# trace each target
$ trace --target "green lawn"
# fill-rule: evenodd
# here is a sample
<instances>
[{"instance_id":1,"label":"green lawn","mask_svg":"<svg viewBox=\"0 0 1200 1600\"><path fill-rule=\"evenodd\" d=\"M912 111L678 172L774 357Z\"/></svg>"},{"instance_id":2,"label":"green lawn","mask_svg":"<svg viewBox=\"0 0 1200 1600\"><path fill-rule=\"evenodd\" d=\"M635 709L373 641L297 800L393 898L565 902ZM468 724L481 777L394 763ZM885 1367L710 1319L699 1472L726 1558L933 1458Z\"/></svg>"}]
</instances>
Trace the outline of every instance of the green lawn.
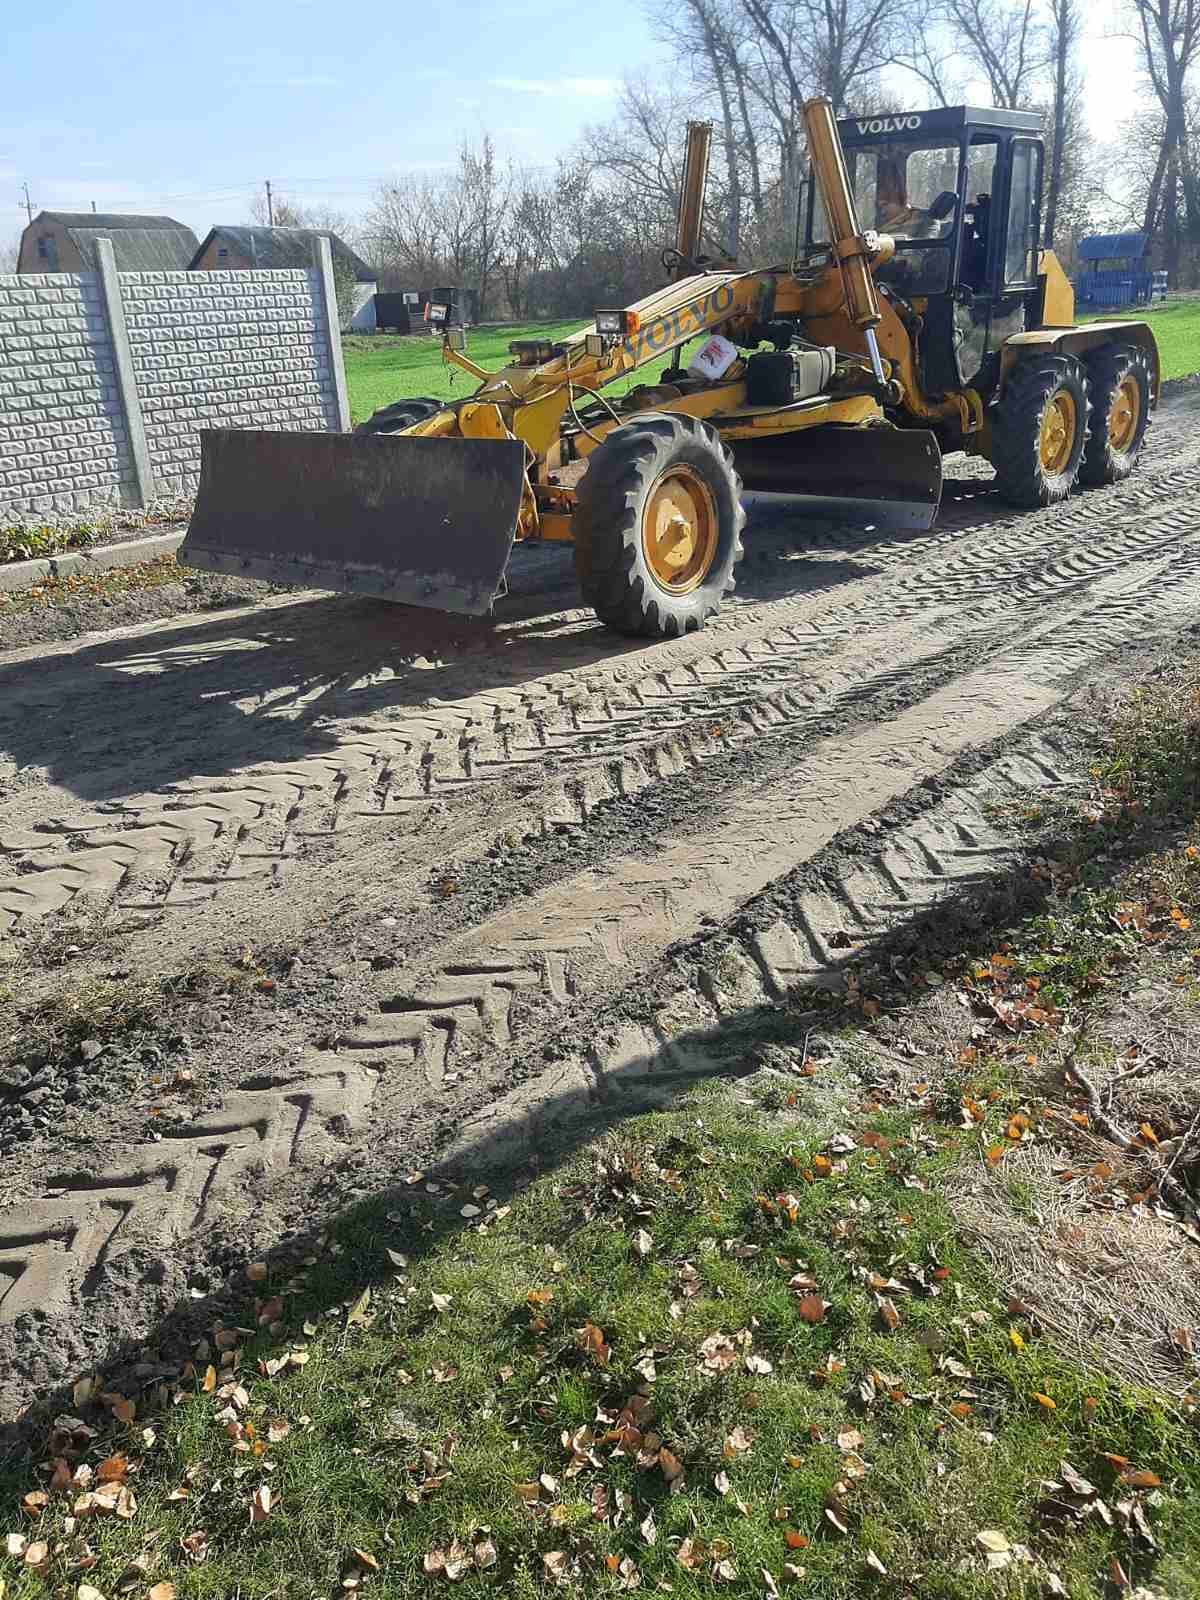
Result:
<instances>
[{"instance_id":1,"label":"green lawn","mask_svg":"<svg viewBox=\"0 0 1200 1600\"><path fill-rule=\"evenodd\" d=\"M1118 320L1143 320L1150 325L1159 346L1163 379L1179 378L1200 371L1200 297L1117 313L1097 313L1079 317L1080 321L1108 320L1114 317Z\"/></svg>"},{"instance_id":2,"label":"green lawn","mask_svg":"<svg viewBox=\"0 0 1200 1600\"><path fill-rule=\"evenodd\" d=\"M468 373L443 363L440 336L349 336L343 342L345 365L352 421L358 423L377 410L399 399L421 396L449 399L471 393L476 385ZM471 359L488 368L501 368L509 362L508 347L511 340L533 337L563 338L585 325L579 319L560 322L541 322L468 331L467 352Z\"/></svg>"},{"instance_id":3,"label":"green lawn","mask_svg":"<svg viewBox=\"0 0 1200 1600\"><path fill-rule=\"evenodd\" d=\"M432 336L351 336L344 340L344 357L352 421L357 424L382 407L402 398L425 396L445 399L460 398L473 392L477 382L467 373L443 362L440 339ZM540 322L468 331L467 355L488 370L498 370L509 364L508 346L513 339L537 337L561 340L588 324L578 321ZM637 383L652 381L652 372L644 368L608 386L605 394L620 396ZM682 346L678 355L684 364L704 340L697 338ZM658 372L657 360L668 360L664 351L652 366Z\"/></svg>"}]
</instances>

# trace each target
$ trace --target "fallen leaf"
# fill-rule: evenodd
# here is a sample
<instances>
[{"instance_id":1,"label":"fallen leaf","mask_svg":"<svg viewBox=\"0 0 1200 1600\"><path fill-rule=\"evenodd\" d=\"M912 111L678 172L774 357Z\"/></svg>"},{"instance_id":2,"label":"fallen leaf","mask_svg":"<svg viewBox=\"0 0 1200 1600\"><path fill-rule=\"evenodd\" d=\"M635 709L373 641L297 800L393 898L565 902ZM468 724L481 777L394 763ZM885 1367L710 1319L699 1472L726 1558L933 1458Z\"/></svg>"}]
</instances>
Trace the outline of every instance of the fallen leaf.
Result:
<instances>
[{"instance_id":1,"label":"fallen leaf","mask_svg":"<svg viewBox=\"0 0 1200 1600\"><path fill-rule=\"evenodd\" d=\"M652 1511L649 1511L640 1525L640 1532L644 1541L649 1547L657 1544L658 1534Z\"/></svg>"},{"instance_id":2,"label":"fallen leaf","mask_svg":"<svg viewBox=\"0 0 1200 1600\"><path fill-rule=\"evenodd\" d=\"M895 1331L901 1323L900 1315L893 1301L887 1297L878 1297L878 1307L881 1319L888 1331Z\"/></svg>"},{"instance_id":3,"label":"fallen leaf","mask_svg":"<svg viewBox=\"0 0 1200 1600\"><path fill-rule=\"evenodd\" d=\"M825 1321L828 1304L821 1295L809 1293L800 1297L797 1306L798 1313L803 1321L815 1325Z\"/></svg>"},{"instance_id":4,"label":"fallen leaf","mask_svg":"<svg viewBox=\"0 0 1200 1600\"><path fill-rule=\"evenodd\" d=\"M346 1326L363 1325L368 1321L368 1316L371 1299L371 1291L368 1285L358 1296L347 1313Z\"/></svg>"},{"instance_id":5,"label":"fallen leaf","mask_svg":"<svg viewBox=\"0 0 1200 1600\"><path fill-rule=\"evenodd\" d=\"M796 1530L786 1529L784 1535L785 1543L788 1549L794 1550L807 1548L809 1544L808 1538Z\"/></svg>"},{"instance_id":6,"label":"fallen leaf","mask_svg":"<svg viewBox=\"0 0 1200 1600\"><path fill-rule=\"evenodd\" d=\"M1057 1409L1057 1403L1049 1396L1039 1392L1034 1392L1033 1397L1037 1403L1047 1410L1053 1410Z\"/></svg>"},{"instance_id":7,"label":"fallen leaf","mask_svg":"<svg viewBox=\"0 0 1200 1600\"><path fill-rule=\"evenodd\" d=\"M1002 1553L1010 1551L1010 1542L1002 1531L994 1529L982 1529L975 1536L976 1541L984 1550L995 1553Z\"/></svg>"},{"instance_id":8,"label":"fallen leaf","mask_svg":"<svg viewBox=\"0 0 1200 1600\"><path fill-rule=\"evenodd\" d=\"M108 1457L99 1463L95 1470L96 1481L100 1483L117 1482L123 1482L127 1476L129 1468L129 1463L127 1458L119 1453Z\"/></svg>"},{"instance_id":9,"label":"fallen leaf","mask_svg":"<svg viewBox=\"0 0 1200 1600\"><path fill-rule=\"evenodd\" d=\"M1131 1487L1138 1488L1157 1488L1162 1486L1162 1480L1158 1475L1150 1471L1140 1470L1126 1470L1121 1475L1122 1482Z\"/></svg>"},{"instance_id":10,"label":"fallen leaf","mask_svg":"<svg viewBox=\"0 0 1200 1600\"><path fill-rule=\"evenodd\" d=\"M694 1538L688 1537L682 1541L675 1554L676 1561L687 1570L696 1570L703 1562L704 1558Z\"/></svg>"},{"instance_id":11,"label":"fallen leaf","mask_svg":"<svg viewBox=\"0 0 1200 1600\"><path fill-rule=\"evenodd\" d=\"M654 1242L652 1237L646 1229L638 1229L634 1234L632 1240L633 1248L638 1257L643 1260L650 1255L653 1249Z\"/></svg>"},{"instance_id":12,"label":"fallen leaf","mask_svg":"<svg viewBox=\"0 0 1200 1600\"><path fill-rule=\"evenodd\" d=\"M886 1576L888 1570L882 1561L874 1551L869 1549L866 1555L866 1564L872 1571L881 1576Z\"/></svg>"},{"instance_id":13,"label":"fallen leaf","mask_svg":"<svg viewBox=\"0 0 1200 1600\"><path fill-rule=\"evenodd\" d=\"M1072 1493L1083 1496L1093 1496L1098 1492L1091 1483L1074 1469L1070 1462L1064 1460L1060 1462L1059 1475L1062 1481Z\"/></svg>"},{"instance_id":14,"label":"fallen leaf","mask_svg":"<svg viewBox=\"0 0 1200 1600\"><path fill-rule=\"evenodd\" d=\"M268 1485L262 1485L254 1491L251 1498L250 1509L250 1521L252 1525L266 1520L271 1514L273 1503L272 1491Z\"/></svg>"},{"instance_id":15,"label":"fallen leaf","mask_svg":"<svg viewBox=\"0 0 1200 1600\"><path fill-rule=\"evenodd\" d=\"M449 1294L440 1294L435 1292L431 1292L431 1302L434 1310L440 1314L448 1310L451 1306L453 1297Z\"/></svg>"},{"instance_id":16,"label":"fallen leaf","mask_svg":"<svg viewBox=\"0 0 1200 1600\"><path fill-rule=\"evenodd\" d=\"M489 1567L494 1567L500 1557L495 1545L490 1538L479 1539L471 1553L474 1558L476 1569L480 1572L486 1572Z\"/></svg>"},{"instance_id":17,"label":"fallen leaf","mask_svg":"<svg viewBox=\"0 0 1200 1600\"><path fill-rule=\"evenodd\" d=\"M176 1589L173 1583L163 1581L152 1586L147 1593L147 1600L176 1600Z\"/></svg>"},{"instance_id":18,"label":"fallen leaf","mask_svg":"<svg viewBox=\"0 0 1200 1600\"><path fill-rule=\"evenodd\" d=\"M267 1278L269 1271L267 1263L259 1261L249 1264L246 1269L246 1276L250 1282L261 1282Z\"/></svg>"},{"instance_id":19,"label":"fallen leaf","mask_svg":"<svg viewBox=\"0 0 1200 1600\"><path fill-rule=\"evenodd\" d=\"M844 1452L855 1451L861 1448L865 1441L863 1436L857 1429L847 1429L839 1433L836 1437L838 1448Z\"/></svg>"},{"instance_id":20,"label":"fallen leaf","mask_svg":"<svg viewBox=\"0 0 1200 1600\"><path fill-rule=\"evenodd\" d=\"M38 1515L49 1505L49 1496L46 1491L36 1490L28 1492L23 1498L22 1504L25 1511L31 1515Z\"/></svg>"},{"instance_id":21,"label":"fallen leaf","mask_svg":"<svg viewBox=\"0 0 1200 1600\"><path fill-rule=\"evenodd\" d=\"M13 1559L23 1557L28 1541L24 1535L17 1533L9 1533L6 1537L6 1554Z\"/></svg>"},{"instance_id":22,"label":"fallen leaf","mask_svg":"<svg viewBox=\"0 0 1200 1600\"><path fill-rule=\"evenodd\" d=\"M744 1452L750 1449L756 1436L753 1430L749 1430L739 1424L731 1432L725 1440L724 1453L726 1459L730 1459L739 1453Z\"/></svg>"},{"instance_id":23,"label":"fallen leaf","mask_svg":"<svg viewBox=\"0 0 1200 1600\"><path fill-rule=\"evenodd\" d=\"M39 1569L48 1564L49 1556L49 1544L44 1541L35 1541L25 1546L23 1558L25 1564L30 1568Z\"/></svg>"}]
</instances>

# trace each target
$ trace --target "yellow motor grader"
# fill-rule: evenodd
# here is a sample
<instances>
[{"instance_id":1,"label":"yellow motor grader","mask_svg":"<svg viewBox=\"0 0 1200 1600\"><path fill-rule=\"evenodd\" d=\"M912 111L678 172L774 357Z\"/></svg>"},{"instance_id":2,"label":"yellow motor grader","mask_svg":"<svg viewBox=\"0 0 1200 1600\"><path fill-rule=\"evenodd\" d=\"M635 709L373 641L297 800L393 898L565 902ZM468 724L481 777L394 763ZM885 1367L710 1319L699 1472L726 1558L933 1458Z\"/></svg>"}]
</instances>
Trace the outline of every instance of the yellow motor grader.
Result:
<instances>
[{"instance_id":1,"label":"yellow motor grader","mask_svg":"<svg viewBox=\"0 0 1200 1600\"><path fill-rule=\"evenodd\" d=\"M501 594L514 541L571 541L583 597L605 623L628 635L673 636L701 627L731 590L742 549L742 489L790 494L898 529L929 528L940 504L943 454L966 450L993 463L998 494L1017 506L1050 505L1081 485L1111 484L1133 470L1160 387L1157 347L1146 323L1113 320L1074 327L1073 291L1054 253L1040 249L1043 149L1036 115L962 107L836 122L829 101L815 98L803 108L813 177L794 258L788 265L745 271L700 257L710 125L690 123L674 248L663 253L668 285L632 305L596 310L593 325L564 340L517 339L505 369L490 373L470 360L461 328L446 330L443 355L479 382L468 398L399 400L347 435L218 429L203 434L200 494L180 559L196 567L479 615ZM652 381L606 396L603 390L641 368L666 360ZM680 355L700 335L707 341L684 367Z\"/></svg>"}]
</instances>

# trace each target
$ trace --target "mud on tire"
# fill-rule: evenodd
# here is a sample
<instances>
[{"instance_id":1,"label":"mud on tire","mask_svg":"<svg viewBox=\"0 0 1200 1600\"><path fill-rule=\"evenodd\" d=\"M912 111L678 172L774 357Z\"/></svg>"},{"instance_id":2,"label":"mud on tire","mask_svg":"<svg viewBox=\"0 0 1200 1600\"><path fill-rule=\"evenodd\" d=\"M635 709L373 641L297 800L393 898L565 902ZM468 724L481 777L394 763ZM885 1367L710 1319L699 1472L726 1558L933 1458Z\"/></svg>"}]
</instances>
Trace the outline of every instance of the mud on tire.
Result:
<instances>
[{"instance_id":1,"label":"mud on tire","mask_svg":"<svg viewBox=\"0 0 1200 1600\"><path fill-rule=\"evenodd\" d=\"M431 397L416 397L397 402L376 411L367 419L354 428L354 434L387 434L401 432L423 421L444 407L445 403Z\"/></svg>"},{"instance_id":2,"label":"mud on tire","mask_svg":"<svg viewBox=\"0 0 1200 1600\"><path fill-rule=\"evenodd\" d=\"M1079 477L1081 482L1093 486L1112 484L1127 478L1132 472L1142 448L1149 422L1152 379L1150 363L1145 351L1136 346L1105 346L1091 353L1086 361L1091 403L1089 426Z\"/></svg>"},{"instance_id":3,"label":"mud on tire","mask_svg":"<svg viewBox=\"0 0 1200 1600\"><path fill-rule=\"evenodd\" d=\"M590 457L586 473L579 484L572 526L576 569L584 600L607 625L629 636L675 637L701 628L735 586L734 569L743 555L741 485L729 453L714 430L695 417L670 414L645 414L611 432ZM672 556L669 541L656 543L653 530L674 515L680 528L687 524L674 507L695 507L704 535L693 535L695 553L690 563L681 560L677 575L666 576Z\"/></svg>"},{"instance_id":4,"label":"mud on tire","mask_svg":"<svg viewBox=\"0 0 1200 1600\"><path fill-rule=\"evenodd\" d=\"M998 494L1012 505L1024 508L1044 507L1066 500L1077 480L1088 434L1089 400L1087 374L1082 364L1071 356L1044 356L1014 369L992 419L992 460L996 470ZM1044 447L1045 433L1053 407L1071 415L1071 438L1060 460L1047 461Z\"/></svg>"}]
</instances>

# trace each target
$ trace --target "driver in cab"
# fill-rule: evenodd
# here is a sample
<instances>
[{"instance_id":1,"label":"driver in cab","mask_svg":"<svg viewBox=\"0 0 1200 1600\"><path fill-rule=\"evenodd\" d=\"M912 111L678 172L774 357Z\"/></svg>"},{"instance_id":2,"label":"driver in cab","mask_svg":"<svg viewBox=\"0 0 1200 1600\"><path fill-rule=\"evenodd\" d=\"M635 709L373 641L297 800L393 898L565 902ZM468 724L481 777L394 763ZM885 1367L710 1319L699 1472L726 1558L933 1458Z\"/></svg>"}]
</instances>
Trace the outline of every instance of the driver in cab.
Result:
<instances>
[{"instance_id":1,"label":"driver in cab","mask_svg":"<svg viewBox=\"0 0 1200 1600\"><path fill-rule=\"evenodd\" d=\"M958 197L951 191L944 191L937 196L928 209L911 206L908 202L904 175L898 162L881 160L878 167L876 201L877 227L883 231L911 239L932 239L946 237L952 230Z\"/></svg>"}]
</instances>

